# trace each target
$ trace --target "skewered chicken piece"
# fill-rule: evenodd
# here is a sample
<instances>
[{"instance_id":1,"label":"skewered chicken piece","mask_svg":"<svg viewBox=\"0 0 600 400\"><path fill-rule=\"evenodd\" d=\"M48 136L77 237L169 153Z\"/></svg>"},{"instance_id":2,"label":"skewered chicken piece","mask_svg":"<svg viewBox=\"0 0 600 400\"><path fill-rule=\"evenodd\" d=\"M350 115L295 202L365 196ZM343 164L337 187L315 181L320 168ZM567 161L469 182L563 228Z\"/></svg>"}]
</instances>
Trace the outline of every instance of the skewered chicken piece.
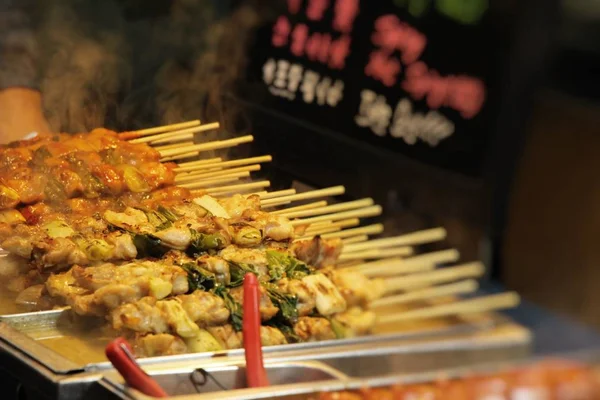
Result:
<instances>
[{"instance_id":1,"label":"skewered chicken piece","mask_svg":"<svg viewBox=\"0 0 600 400\"><path fill-rule=\"evenodd\" d=\"M90 199L80 198L68 199L59 204L51 204L43 202L13 210L6 210L0 211L0 226L14 226L19 224L40 225L58 220L71 224L75 229L79 229L79 224L87 218L92 217L98 219L106 210L121 211L128 207L135 207L156 210L161 207L180 207L181 203L185 206L194 197L188 189L172 186L147 193L125 193L118 197Z\"/></svg>"},{"instance_id":2,"label":"skewered chicken piece","mask_svg":"<svg viewBox=\"0 0 600 400\"><path fill-rule=\"evenodd\" d=\"M26 165L42 155L48 155L52 157L62 157L78 151L87 152L102 153L103 157L118 163L124 160L136 159L142 161L159 161L160 155L151 147L132 143L121 140L115 132L103 128L99 128L86 133L72 135L66 134L58 134L14 142L0 146L0 170Z\"/></svg>"},{"instance_id":3,"label":"skewered chicken piece","mask_svg":"<svg viewBox=\"0 0 600 400\"><path fill-rule=\"evenodd\" d=\"M188 349L185 342L180 338L174 335L168 334L149 334L147 335L140 335L135 338L133 342L134 344L133 349L138 357L148 357L184 354L188 352Z\"/></svg>"},{"instance_id":4,"label":"skewered chicken piece","mask_svg":"<svg viewBox=\"0 0 600 400\"><path fill-rule=\"evenodd\" d=\"M0 209L11 209L20 204L30 204L45 200L52 202L59 202L76 197L95 198L101 196L115 196L127 191L136 193L147 192L175 183L174 163L160 163L160 153L149 146L120 141L115 134L104 130L98 130L89 134L72 136L67 138L63 135L56 136L57 141L50 139L33 140L29 145L5 146L0 149Z\"/></svg>"},{"instance_id":5,"label":"skewered chicken piece","mask_svg":"<svg viewBox=\"0 0 600 400\"><path fill-rule=\"evenodd\" d=\"M170 331L177 333L180 337L189 337L194 335L200 325L204 327L223 324L229 319L230 314L221 298L209 292L196 291L189 295L181 295L164 300L157 300L152 297L145 297L134 303L123 304L112 311L109 318L114 329L119 330L125 329L145 333L166 333Z\"/></svg>"},{"instance_id":6,"label":"skewered chicken piece","mask_svg":"<svg viewBox=\"0 0 600 400\"><path fill-rule=\"evenodd\" d=\"M2 247L6 250L27 259L32 259L33 265L41 269L66 266L74 264L89 265L94 262L124 260L132 259L138 256L149 256L160 257L170 249L184 250L196 253L221 249L233 242L239 246L255 246L268 239L291 240L293 236L285 237L284 232L293 235L293 229L284 218L248 209L238 218L227 219L216 215L228 215L227 211L214 199L208 196L204 196L191 202L182 202L169 207L159 206L157 210L128 207L122 212L107 210L102 217L70 219L69 223L59 220L55 220L40 226L32 226L21 224L14 227L0 226L0 236L9 237L2 242ZM107 228L118 229L111 232Z\"/></svg>"},{"instance_id":7,"label":"skewered chicken piece","mask_svg":"<svg viewBox=\"0 0 600 400\"><path fill-rule=\"evenodd\" d=\"M295 256L295 257L316 268L321 268L333 265L336 263L342 251L343 247L341 239L323 239L318 236L310 240L304 240L296 242L291 246L291 250Z\"/></svg>"},{"instance_id":8,"label":"skewered chicken piece","mask_svg":"<svg viewBox=\"0 0 600 400\"><path fill-rule=\"evenodd\" d=\"M243 348L243 333L235 330L232 325L227 325L210 326L205 329L198 329L202 336L202 343L194 343L193 339L185 338L181 339L176 335L166 333L158 334L136 335L134 350L139 357L161 356L173 354L182 354L190 352L203 352ZM322 318L302 317L290 333L294 336L294 341L311 342L336 339L336 335L328 320ZM290 343L283 332L275 326L260 326L261 342L263 346L272 346ZM174 349L174 344L178 344L175 349L179 353L173 353Z\"/></svg>"},{"instance_id":9,"label":"skewered chicken piece","mask_svg":"<svg viewBox=\"0 0 600 400\"><path fill-rule=\"evenodd\" d=\"M330 322L326 318L310 317L301 317L294 326L294 333L304 342L320 341L336 339L336 335Z\"/></svg>"},{"instance_id":10,"label":"skewered chicken piece","mask_svg":"<svg viewBox=\"0 0 600 400\"><path fill-rule=\"evenodd\" d=\"M146 296L151 296L156 299L162 299L171 294L176 295L186 293L189 289L186 272L178 266L165 264L164 262L143 261L138 263L131 263L122 265L108 264L85 268L76 266L64 273L50 276L46 283L46 289L50 295L61 300L66 304L71 306L76 313L82 315L90 315L105 316L108 311L126 303L131 303Z\"/></svg>"}]
</instances>

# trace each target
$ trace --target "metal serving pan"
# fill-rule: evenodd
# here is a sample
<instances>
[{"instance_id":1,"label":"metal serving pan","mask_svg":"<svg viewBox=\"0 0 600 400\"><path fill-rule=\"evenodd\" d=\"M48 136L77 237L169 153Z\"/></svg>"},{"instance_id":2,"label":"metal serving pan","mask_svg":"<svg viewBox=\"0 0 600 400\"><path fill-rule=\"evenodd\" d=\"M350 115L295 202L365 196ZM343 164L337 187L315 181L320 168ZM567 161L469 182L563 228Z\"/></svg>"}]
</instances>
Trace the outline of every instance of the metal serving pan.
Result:
<instances>
[{"instance_id":1,"label":"metal serving pan","mask_svg":"<svg viewBox=\"0 0 600 400\"><path fill-rule=\"evenodd\" d=\"M317 379L311 382L298 382L297 376L290 376L285 373L291 371L290 366L273 364L267 369L271 383L271 387L255 389L240 388L243 384L243 380L231 379L238 374L243 373L243 369L234 365L217 368L207 368L201 371L202 380L198 380L199 370L192 372L175 368L159 370L147 370L163 387L172 399L183 400L191 399L198 400L204 399L225 400L283 399L290 400L304 400L317 398L318 393L336 391L355 390L367 387L374 388L402 384L430 383L441 377L448 378L457 378L476 375L493 374L501 370L517 368L532 364L540 359L521 358L513 361L472 364L456 368L441 368L425 372L411 373L389 373L367 378L353 378L318 363L312 363L309 368L314 368L311 376ZM153 398L125 386L120 376L116 373L107 373L100 383L106 390L122 399L139 400L149 400ZM595 366L600 359L600 351L595 351L561 356L562 359L581 361ZM357 357L351 361L361 365L361 359ZM231 390L217 390L226 385ZM215 385L213 380L220 380L219 385ZM206 382L205 386L198 383Z\"/></svg>"},{"instance_id":2,"label":"metal serving pan","mask_svg":"<svg viewBox=\"0 0 600 400\"><path fill-rule=\"evenodd\" d=\"M57 310L0 316L0 339L9 343L19 343L19 348L25 353L37 360L55 373L68 373L103 369L108 366L103 350L110 338L102 336L102 319L74 318L70 310ZM304 343L265 347L264 352L266 356L283 352L308 353L315 357L324 356L340 348L353 347L364 349L376 349L381 343L426 341L442 343L446 340L459 340L461 346L466 349L475 345L472 339L474 335L482 335L496 327L508 324L507 319L497 314L488 314L471 318L446 318L417 323L390 325L370 336L347 339L308 343ZM144 363L161 363L177 360L193 360L197 361L227 357L238 357L244 352L240 349L224 351L149 358L140 361ZM505 346L528 345L530 338L526 333L518 337L498 338L498 342Z\"/></svg>"},{"instance_id":3,"label":"metal serving pan","mask_svg":"<svg viewBox=\"0 0 600 400\"><path fill-rule=\"evenodd\" d=\"M408 373L428 371L434 368L450 368L462 365L470 365L486 361L520 358L528 354L528 347L523 344L522 335L516 334L512 336L500 329L486 334L480 333L408 338L395 341L373 341L333 346L325 346L320 343L302 345L290 350L291 346L265 347L265 362L274 375L270 377L272 382L280 384L298 383L297 376L313 381L336 379L346 379L377 376L392 371ZM70 399L121 398L127 390L121 384L119 374L107 362L79 365L58 354L3 321L0 325L0 367L8 371L30 388L38 388L49 399ZM148 373L159 376L162 384L174 389L173 393L188 392L195 388L189 384L192 373L199 367L218 375L218 381L227 389L243 386L236 379L240 377L244 359L241 350L222 353L194 354L145 359L139 360ZM35 325L42 328L48 325L53 326L53 321L66 314L59 312L45 312L37 315L37 322L20 327L29 329L28 333L36 337ZM275 371L281 367L286 367L285 371Z\"/></svg>"}]
</instances>

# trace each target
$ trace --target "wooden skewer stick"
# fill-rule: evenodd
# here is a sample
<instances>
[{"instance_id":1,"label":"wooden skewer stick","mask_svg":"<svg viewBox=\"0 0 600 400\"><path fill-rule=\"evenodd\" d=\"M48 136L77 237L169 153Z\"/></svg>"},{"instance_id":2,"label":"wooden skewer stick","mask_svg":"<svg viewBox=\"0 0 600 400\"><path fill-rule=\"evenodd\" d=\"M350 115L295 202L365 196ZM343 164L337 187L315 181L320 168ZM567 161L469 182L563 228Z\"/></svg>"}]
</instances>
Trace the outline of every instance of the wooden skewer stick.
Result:
<instances>
[{"instance_id":1,"label":"wooden skewer stick","mask_svg":"<svg viewBox=\"0 0 600 400\"><path fill-rule=\"evenodd\" d=\"M399 248L385 249L377 249L367 250L360 252L343 253L337 258L341 261L354 260L362 260L384 258L403 256L408 256L413 254L413 250L412 247L397 247Z\"/></svg>"},{"instance_id":2,"label":"wooden skewer stick","mask_svg":"<svg viewBox=\"0 0 600 400\"><path fill-rule=\"evenodd\" d=\"M349 266L343 266L345 267L338 266L338 268L347 269L350 271L357 271L369 277L373 277L378 276L378 272L390 270L393 271L393 276L418 272L429 271L435 269L435 265L431 264L405 264L403 258L397 257L392 257L366 263L360 263Z\"/></svg>"},{"instance_id":3,"label":"wooden skewer stick","mask_svg":"<svg viewBox=\"0 0 600 400\"><path fill-rule=\"evenodd\" d=\"M343 251L347 252L362 251L367 249L376 248L387 248L389 247L417 245L443 240L446 236L446 230L443 228L435 228L411 233L394 237L374 240L368 241L370 242L345 247Z\"/></svg>"},{"instance_id":4,"label":"wooden skewer stick","mask_svg":"<svg viewBox=\"0 0 600 400\"><path fill-rule=\"evenodd\" d=\"M515 291L505 293L490 295L472 299L459 301L448 304L437 305L386 316L378 318L377 324L394 323L405 321L443 317L486 312L512 308L516 307L520 302L520 297Z\"/></svg>"},{"instance_id":5,"label":"wooden skewer stick","mask_svg":"<svg viewBox=\"0 0 600 400\"><path fill-rule=\"evenodd\" d=\"M432 299L438 297L450 296L455 295L472 293L478 290L479 286L478 281L471 279L454 283L426 288L413 291L393 296L388 296L368 303L370 308L386 307L386 306L410 303L416 301Z\"/></svg>"},{"instance_id":6,"label":"wooden skewer stick","mask_svg":"<svg viewBox=\"0 0 600 400\"><path fill-rule=\"evenodd\" d=\"M374 224L372 225L364 226L359 228L347 229L337 232L324 234L321 236L325 239L336 238L344 238L362 234L371 235L375 235L379 234L383 232L384 228L383 224Z\"/></svg>"},{"instance_id":7,"label":"wooden skewer stick","mask_svg":"<svg viewBox=\"0 0 600 400\"><path fill-rule=\"evenodd\" d=\"M284 196L272 199L266 200L262 203L263 207L275 206L295 201L306 200L323 197L335 196L344 194L345 190L344 186L336 186L328 188L305 192L293 195L288 196Z\"/></svg>"},{"instance_id":8,"label":"wooden skewer stick","mask_svg":"<svg viewBox=\"0 0 600 400\"><path fill-rule=\"evenodd\" d=\"M316 235L321 233L316 233L326 229L335 228L342 229L346 227L350 227L358 225L361 221L357 218L352 218L334 222L332 221L326 221L310 224L304 231L306 235Z\"/></svg>"},{"instance_id":9,"label":"wooden skewer stick","mask_svg":"<svg viewBox=\"0 0 600 400\"><path fill-rule=\"evenodd\" d=\"M174 148L178 146L189 145L195 144L194 141L194 133L182 133L184 134L178 133L180 134L172 134L171 136L165 137L165 139L160 141L147 143L156 149L160 147L164 147L165 142L167 144L171 144L171 148ZM158 146L162 144L163 146ZM183 143L183 141L187 141Z\"/></svg>"},{"instance_id":10,"label":"wooden skewer stick","mask_svg":"<svg viewBox=\"0 0 600 400\"><path fill-rule=\"evenodd\" d=\"M191 141L183 143L176 143L174 144L157 147L154 147L154 149L160 152L161 151L179 147L179 146L184 145L192 145L195 143Z\"/></svg>"},{"instance_id":11,"label":"wooden skewer stick","mask_svg":"<svg viewBox=\"0 0 600 400\"><path fill-rule=\"evenodd\" d=\"M176 184L182 184L189 183L192 181L197 181L231 174L241 172L250 172L259 171L261 168L260 164L256 164L254 165L246 166L221 170L190 176L185 176L181 178L178 175L175 180Z\"/></svg>"},{"instance_id":12,"label":"wooden skewer stick","mask_svg":"<svg viewBox=\"0 0 600 400\"><path fill-rule=\"evenodd\" d=\"M250 173L246 171L240 172L229 175L223 176L213 179L201 180L201 181L178 185L179 187L183 187L192 190L200 188L204 188L216 185L217 184L231 182L239 180L240 178L249 177Z\"/></svg>"},{"instance_id":13,"label":"wooden skewer stick","mask_svg":"<svg viewBox=\"0 0 600 400\"><path fill-rule=\"evenodd\" d=\"M381 215L382 211L381 207L377 205L374 206L366 207L354 210L346 211L342 212L323 215L315 217L295 220L291 221L292 226L308 225L313 223L330 220L333 221L344 219L353 218L361 218L372 217L376 216Z\"/></svg>"},{"instance_id":14,"label":"wooden skewer stick","mask_svg":"<svg viewBox=\"0 0 600 400\"><path fill-rule=\"evenodd\" d=\"M239 137L232 139L216 141L200 144L189 146L183 146L179 148L166 150L160 153L162 157L169 157L180 156L184 154L195 152L199 152L218 149L226 148L236 146L245 143L252 142L254 138L252 135L247 135L245 136Z\"/></svg>"},{"instance_id":15,"label":"wooden skewer stick","mask_svg":"<svg viewBox=\"0 0 600 400\"><path fill-rule=\"evenodd\" d=\"M240 192L255 189L262 188L270 186L270 181L265 180L265 181L252 182L250 183L235 185L226 186L209 188L204 191L209 194L221 195L233 192Z\"/></svg>"},{"instance_id":16,"label":"wooden skewer stick","mask_svg":"<svg viewBox=\"0 0 600 400\"><path fill-rule=\"evenodd\" d=\"M221 125L217 122L213 123L209 123L194 127L161 134L153 136L149 136L137 139L130 141L133 143L150 143L153 145L167 143L174 140L178 137L188 137L191 135L192 139L195 134L211 130L218 129Z\"/></svg>"},{"instance_id":17,"label":"wooden skewer stick","mask_svg":"<svg viewBox=\"0 0 600 400\"><path fill-rule=\"evenodd\" d=\"M355 236L347 238L342 241L344 245L368 241L369 237L366 235L358 235L360 236Z\"/></svg>"},{"instance_id":18,"label":"wooden skewer stick","mask_svg":"<svg viewBox=\"0 0 600 400\"><path fill-rule=\"evenodd\" d=\"M327 205L327 201L317 201L319 202L315 202L302 205L274 211L270 212L270 214L275 215L283 215L287 213L288 212L294 212L304 210L308 210L316 208L323 207Z\"/></svg>"},{"instance_id":19,"label":"wooden skewer stick","mask_svg":"<svg viewBox=\"0 0 600 400\"><path fill-rule=\"evenodd\" d=\"M338 238L342 239L359 235L375 235L381 233L383 230L383 224L377 224L351 229L329 229L328 226L332 224L316 225L311 225L305 232L302 239L311 239L317 234L319 234L322 238L327 239ZM313 233L313 229L318 229L318 233ZM349 226L355 226L359 224L359 222L355 224ZM317 228L312 227L317 226Z\"/></svg>"},{"instance_id":20,"label":"wooden skewer stick","mask_svg":"<svg viewBox=\"0 0 600 400\"><path fill-rule=\"evenodd\" d=\"M336 204L323 207L306 210L294 211L290 211L280 214L287 218L300 218L326 214L356 209L365 207L372 206L374 203L373 199L369 198L364 199Z\"/></svg>"},{"instance_id":21,"label":"wooden skewer stick","mask_svg":"<svg viewBox=\"0 0 600 400\"><path fill-rule=\"evenodd\" d=\"M160 159L160 162L169 162L187 159L192 158L199 156L200 152L196 151L197 152L190 152L168 157L164 157Z\"/></svg>"},{"instance_id":22,"label":"wooden skewer stick","mask_svg":"<svg viewBox=\"0 0 600 400\"><path fill-rule=\"evenodd\" d=\"M383 260L362 264L352 267L352 269L358 270L365 275L373 277L375 276L380 277L393 276L410 273L421 272L435 269L438 265L446 263L455 262L459 259L459 252L455 249L448 249L419 255L403 259L398 258L394 259Z\"/></svg>"},{"instance_id":23,"label":"wooden skewer stick","mask_svg":"<svg viewBox=\"0 0 600 400\"><path fill-rule=\"evenodd\" d=\"M199 164L193 164L189 166L179 166L173 170L181 175L186 175L186 173L192 175L197 171L215 168L237 167L240 166L254 164L258 164L272 161L272 156L266 155L267 156L262 156L229 161L221 162L221 160L214 162L210 162Z\"/></svg>"},{"instance_id":24,"label":"wooden skewer stick","mask_svg":"<svg viewBox=\"0 0 600 400\"><path fill-rule=\"evenodd\" d=\"M199 120L194 120L180 123L161 126L134 131L124 132L119 134L119 138L122 140L128 140L144 136L165 132L181 129L188 128L193 126L200 125L201 121Z\"/></svg>"},{"instance_id":25,"label":"wooden skewer stick","mask_svg":"<svg viewBox=\"0 0 600 400\"><path fill-rule=\"evenodd\" d=\"M192 161L190 162L178 163L178 167L175 170L176 173L178 168L201 165L210 164L222 163L222 158L218 157L214 158Z\"/></svg>"},{"instance_id":26,"label":"wooden skewer stick","mask_svg":"<svg viewBox=\"0 0 600 400\"><path fill-rule=\"evenodd\" d=\"M286 190L272 191L260 196L261 198L261 202L266 201L264 200L272 199L277 197L286 196L292 195L296 193L296 189L284 189Z\"/></svg>"},{"instance_id":27,"label":"wooden skewer stick","mask_svg":"<svg viewBox=\"0 0 600 400\"><path fill-rule=\"evenodd\" d=\"M298 238L298 240L312 239L314 236L339 231L346 227L351 227L359 225L360 221L358 218L351 218L343 220L332 223L330 220L323 224L313 224L309 226L305 231L303 235Z\"/></svg>"},{"instance_id":28,"label":"wooden skewer stick","mask_svg":"<svg viewBox=\"0 0 600 400\"><path fill-rule=\"evenodd\" d=\"M386 280L386 293L391 293L399 291L413 290L442 283L450 282L470 278L476 278L482 276L485 271L484 265L480 262L467 263L468 264L440 269L438 270L394 278Z\"/></svg>"}]
</instances>

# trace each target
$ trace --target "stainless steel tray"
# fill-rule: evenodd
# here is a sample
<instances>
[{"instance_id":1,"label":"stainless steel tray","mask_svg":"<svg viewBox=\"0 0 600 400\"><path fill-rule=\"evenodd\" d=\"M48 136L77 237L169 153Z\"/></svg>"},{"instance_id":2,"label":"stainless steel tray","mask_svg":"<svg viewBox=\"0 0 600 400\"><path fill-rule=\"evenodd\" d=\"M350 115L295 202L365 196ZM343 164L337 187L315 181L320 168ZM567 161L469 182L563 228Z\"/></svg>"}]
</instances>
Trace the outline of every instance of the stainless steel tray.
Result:
<instances>
[{"instance_id":1,"label":"stainless steel tray","mask_svg":"<svg viewBox=\"0 0 600 400\"><path fill-rule=\"evenodd\" d=\"M213 385L199 386L192 383L191 372L180 368L165 368L161 370L148 370L149 374L156 379L173 399L183 400L192 399L198 400L205 399L238 400L271 399L304 400L316 397L317 393L334 391L355 390L367 387L375 388L399 384L429 383L441 378L457 378L479 374L492 374L500 370L524 366L540 360L524 358L503 362L473 364L457 368L442 368L425 372L411 373L395 373L359 379L349 377L323 365L315 362L306 365L315 381L309 382L298 382L296 377L285 374L294 370L294 364L273 364L267 369L272 386L258 389L238 389L244 380L231 379L244 371L235 365L204 369L224 386L229 385L231 390L223 391ZM118 374L108 372L100 383L106 390L123 399L148 400L152 398L136 390L126 387ZM583 353L564 355L563 358L580 361L596 365L600 357L600 351L587 352ZM360 358L354 358L354 362L361 364Z\"/></svg>"},{"instance_id":2,"label":"stainless steel tray","mask_svg":"<svg viewBox=\"0 0 600 400\"><path fill-rule=\"evenodd\" d=\"M109 367L104 354L104 348L110 339L99 334L103 322L99 319L90 319L72 318L72 313L68 310L58 310L0 316L0 339L9 343L18 343L23 352L36 359L54 373L66 373L104 369ZM475 319L448 319L439 324L392 327L392 332L380 332L370 336L348 339L264 347L265 357L280 353L308 354L313 358L326 357L341 348L352 347L372 352L382 343L397 342L413 343L417 341L440 342L456 339L465 349L476 346L471 337L506 323L506 319L498 315ZM140 360L144 364L162 363L183 360L191 360L198 362L226 357L238 357L244 353L242 349L210 353L198 353L175 356L157 357ZM529 338L509 339L497 344L507 346L529 344ZM410 346L404 350L410 353ZM398 332L393 332L393 328L398 328Z\"/></svg>"},{"instance_id":3,"label":"stainless steel tray","mask_svg":"<svg viewBox=\"0 0 600 400\"><path fill-rule=\"evenodd\" d=\"M317 381L333 379L341 380L386 374L390 371L409 373L428 371L434 368L451 368L460 365L472 365L485 361L521 358L528 354L528 350L518 334L510 343L510 336L503 334L487 336L459 334L455 335L367 343L321 347L317 343L313 347L302 346L292 351L288 349L265 349L265 361L274 375L271 382L285 384L298 381L297 372L305 380ZM3 322L0 326L0 362L3 368L10 371L30 387L38 388L51 398L70 399L120 398L131 395L122 384L119 374L107 363L96 363L81 367L58 355L38 342ZM193 389L189 379L193 371L201 367L219 374L218 382L225 382L231 389L244 384L235 379L241 376L241 367L244 363L243 354L239 351L233 354L190 355L139 360L148 373L159 376L159 380L175 393L186 393ZM26 324L26 328L43 327L63 314L55 311L38 314L37 324ZM214 395L222 396L222 392L210 392ZM202 390L212 390L209 385ZM275 371L281 367L286 371Z\"/></svg>"}]
</instances>

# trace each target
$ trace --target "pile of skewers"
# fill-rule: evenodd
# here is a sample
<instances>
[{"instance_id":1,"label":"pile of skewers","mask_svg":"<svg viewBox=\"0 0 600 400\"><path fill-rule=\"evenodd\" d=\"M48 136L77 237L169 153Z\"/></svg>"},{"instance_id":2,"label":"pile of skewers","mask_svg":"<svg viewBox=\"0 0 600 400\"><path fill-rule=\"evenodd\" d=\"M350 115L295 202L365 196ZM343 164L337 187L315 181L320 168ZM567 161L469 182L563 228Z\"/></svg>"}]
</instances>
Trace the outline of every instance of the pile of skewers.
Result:
<instances>
[{"instance_id":1,"label":"pile of skewers","mask_svg":"<svg viewBox=\"0 0 600 400\"><path fill-rule=\"evenodd\" d=\"M300 193L292 189L272 192L260 191L270 185L269 181L241 182L272 157L266 156L227 161L212 158L181 162L212 150L227 148L251 141L251 136L194 145L195 136L219 125L191 122L119 134L102 129L74 136L61 135L10 144L0 148L0 246L10 254L3 259L0 276L10 291L18 292L17 302L34 310L69 307L78 315L105 318L109 331L131 338L139 355L148 356L241 348L242 277L249 271L257 275L261 284L261 337L264 345L345 338L368 334L379 325L429 318L482 312L516 306L519 296L509 293L431 305L428 300L476 292L484 267L478 262L443 268L436 267L458 261L459 253L454 249L414 255L417 246L445 239L445 229L437 228L390 238L370 240L369 236L383 233L381 224L358 227L361 219L381 215L382 209L369 198L329 205L324 199L345 193L341 186ZM401 313L383 315L378 310L406 304L419 306Z\"/></svg>"}]
</instances>

